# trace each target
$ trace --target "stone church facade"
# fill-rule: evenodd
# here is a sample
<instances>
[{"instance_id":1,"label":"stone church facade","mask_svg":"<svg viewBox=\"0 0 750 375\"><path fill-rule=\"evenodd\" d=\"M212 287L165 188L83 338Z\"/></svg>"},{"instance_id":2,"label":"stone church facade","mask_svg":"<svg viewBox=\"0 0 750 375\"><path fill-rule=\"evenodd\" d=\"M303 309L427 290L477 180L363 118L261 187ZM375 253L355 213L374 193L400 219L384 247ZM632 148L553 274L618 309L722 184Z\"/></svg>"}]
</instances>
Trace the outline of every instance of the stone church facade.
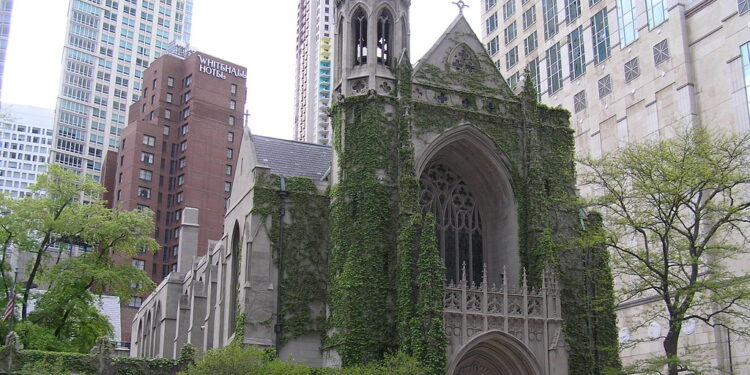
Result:
<instances>
[{"instance_id":1,"label":"stone church facade","mask_svg":"<svg viewBox=\"0 0 750 375\"><path fill-rule=\"evenodd\" d=\"M619 364L611 278L605 250L595 241L599 220L576 205L573 138L567 111L539 105L530 84L520 93L512 92L461 14L425 56L413 66L409 59L409 0L337 0L331 120L334 132L333 148L244 134L235 182L224 223L224 235L202 258L196 258L191 233L198 230L195 210L183 216L180 269L172 273L143 304L133 323L132 355L174 357L186 342L204 351L236 342L276 348L284 359L289 356L313 366L349 364L422 342L444 349L446 374L596 374ZM405 338L404 328L438 308L440 337L428 336L429 323L412 338ZM439 268L429 266L430 252L439 254Z\"/></svg>"}]
</instances>

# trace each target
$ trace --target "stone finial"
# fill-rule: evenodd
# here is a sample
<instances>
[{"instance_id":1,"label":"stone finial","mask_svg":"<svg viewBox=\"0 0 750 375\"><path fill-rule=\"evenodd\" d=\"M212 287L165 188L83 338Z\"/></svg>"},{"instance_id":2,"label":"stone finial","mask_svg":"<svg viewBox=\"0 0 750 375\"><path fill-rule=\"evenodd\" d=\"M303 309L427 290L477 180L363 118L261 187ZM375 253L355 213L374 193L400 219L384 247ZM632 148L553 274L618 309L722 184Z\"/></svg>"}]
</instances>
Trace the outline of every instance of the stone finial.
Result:
<instances>
[{"instance_id":1,"label":"stone finial","mask_svg":"<svg viewBox=\"0 0 750 375\"><path fill-rule=\"evenodd\" d=\"M23 349L23 345L19 337L15 331L10 331L6 337L5 341L5 345L14 348L15 350L19 350Z\"/></svg>"}]
</instances>

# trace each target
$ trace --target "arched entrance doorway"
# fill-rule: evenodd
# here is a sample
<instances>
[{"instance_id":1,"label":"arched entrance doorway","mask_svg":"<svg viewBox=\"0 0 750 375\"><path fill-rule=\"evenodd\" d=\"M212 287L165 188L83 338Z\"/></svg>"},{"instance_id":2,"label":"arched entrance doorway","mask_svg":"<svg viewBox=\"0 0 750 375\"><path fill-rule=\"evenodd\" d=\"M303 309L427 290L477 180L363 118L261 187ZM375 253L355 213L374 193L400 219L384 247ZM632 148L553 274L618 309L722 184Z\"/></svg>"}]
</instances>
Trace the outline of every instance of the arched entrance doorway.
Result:
<instances>
[{"instance_id":1,"label":"arched entrance doorway","mask_svg":"<svg viewBox=\"0 0 750 375\"><path fill-rule=\"evenodd\" d=\"M447 371L447 375L543 375L541 367L528 348L516 338L503 332L495 330L486 332L475 337L464 345L453 357Z\"/></svg>"}]
</instances>

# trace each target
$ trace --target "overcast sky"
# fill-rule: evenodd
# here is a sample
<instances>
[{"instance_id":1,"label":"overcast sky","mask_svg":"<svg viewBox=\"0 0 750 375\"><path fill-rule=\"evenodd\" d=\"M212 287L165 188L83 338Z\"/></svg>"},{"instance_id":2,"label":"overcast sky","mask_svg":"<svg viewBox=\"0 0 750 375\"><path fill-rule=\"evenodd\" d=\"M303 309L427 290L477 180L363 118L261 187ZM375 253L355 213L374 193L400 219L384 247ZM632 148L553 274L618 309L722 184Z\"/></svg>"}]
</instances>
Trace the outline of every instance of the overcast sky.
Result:
<instances>
[{"instance_id":1,"label":"overcast sky","mask_svg":"<svg viewBox=\"0 0 750 375\"><path fill-rule=\"evenodd\" d=\"M194 8L191 47L248 68L248 101L246 107L251 114L250 125L252 133L283 138L292 138L294 106L294 89L297 0L194 0ZM5 68L2 95L3 103L24 104L54 109L61 72L62 48L65 36L68 0L22 0L14 2L9 46ZM411 42L413 62L419 59L441 35L457 15L458 11L452 0L411 0ZM470 7L464 11L475 32L479 32L480 0L464 0Z\"/></svg>"}]
</instances>

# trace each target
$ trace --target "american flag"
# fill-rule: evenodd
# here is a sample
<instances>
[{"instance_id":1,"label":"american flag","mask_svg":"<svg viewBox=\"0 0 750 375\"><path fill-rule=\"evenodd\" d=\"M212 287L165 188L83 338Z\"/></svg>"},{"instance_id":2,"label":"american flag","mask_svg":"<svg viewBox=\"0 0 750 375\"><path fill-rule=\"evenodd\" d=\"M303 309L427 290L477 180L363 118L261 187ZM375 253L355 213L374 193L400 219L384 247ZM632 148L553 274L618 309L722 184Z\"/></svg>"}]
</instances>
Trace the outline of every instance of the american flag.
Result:
<instances>
[{"instance_id":1,"label":"american flag","mask_svg":"<svg viewBox=\"0 0 750 375\"><path fill-rule=\"evenodd\" d=\"M3 321L7 321L9 319L13 316L14 312L15 301L16 295L15 291L13 291L7 303L5 312L3 317Z\"/></svg>"}]
</instances>

